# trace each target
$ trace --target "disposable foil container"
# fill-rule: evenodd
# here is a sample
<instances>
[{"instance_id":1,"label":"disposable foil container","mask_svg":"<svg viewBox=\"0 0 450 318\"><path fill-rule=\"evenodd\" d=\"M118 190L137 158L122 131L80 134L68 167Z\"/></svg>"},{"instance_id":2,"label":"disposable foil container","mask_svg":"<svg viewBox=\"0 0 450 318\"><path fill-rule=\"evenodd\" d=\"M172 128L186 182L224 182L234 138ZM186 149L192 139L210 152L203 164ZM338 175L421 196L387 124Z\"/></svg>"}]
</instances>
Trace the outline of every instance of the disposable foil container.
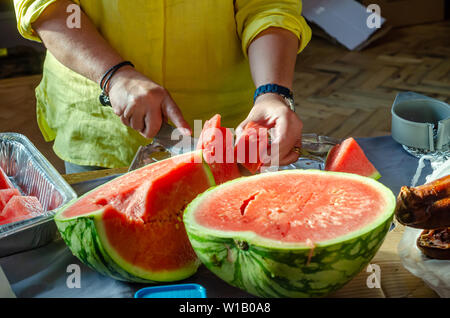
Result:
<instances>
[{"instance_id":1,"label":"disposable foil container","mask_svg":"<svg viewBox=\"0 0 450 318\"><path fill-rule=\"evenodd\" d=\"M26 137L20 134L14 133L0 133L0 166L4 171L15 186L23 195L36 196L40 202L44 211L41 215L25 220L7 224L0 225L0 257L39 247L52 241L58 237L58 232L55 224L53 218L58 208L77 197L74 191L56 170Z\"/></svg>"}]
</instances>

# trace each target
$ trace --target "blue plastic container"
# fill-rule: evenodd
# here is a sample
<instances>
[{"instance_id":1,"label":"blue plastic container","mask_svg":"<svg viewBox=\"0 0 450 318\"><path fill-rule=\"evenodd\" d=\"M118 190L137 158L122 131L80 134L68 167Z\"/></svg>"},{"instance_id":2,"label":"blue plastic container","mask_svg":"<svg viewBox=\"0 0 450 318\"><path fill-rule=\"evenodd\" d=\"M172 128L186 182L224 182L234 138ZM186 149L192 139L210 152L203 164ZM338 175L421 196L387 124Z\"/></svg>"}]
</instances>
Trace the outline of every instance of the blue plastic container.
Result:
<instances>
[{"instance_id":1,"label":"blue plastic container","mask_svg":"<svg viewBox=\"0 0 450 318\"><path fill-rule=\"evenodd\" d=\"M205 288L198 284L176 284L174 285L168 285L160 286L148 287L138 290L135 294L134 298L206 298L206 292Z\"/></svg>"}]
</instances>

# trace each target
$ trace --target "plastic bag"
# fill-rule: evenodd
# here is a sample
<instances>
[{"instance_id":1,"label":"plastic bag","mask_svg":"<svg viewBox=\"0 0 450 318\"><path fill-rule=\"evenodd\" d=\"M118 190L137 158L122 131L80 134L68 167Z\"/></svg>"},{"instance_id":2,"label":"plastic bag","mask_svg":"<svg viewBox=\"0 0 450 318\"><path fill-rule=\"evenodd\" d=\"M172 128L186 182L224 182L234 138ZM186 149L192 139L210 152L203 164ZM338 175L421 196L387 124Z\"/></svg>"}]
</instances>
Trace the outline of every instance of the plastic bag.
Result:
<instances>
[{"instance_id":1,"label":"plastic bag","mask_svg":"<svg viewBox=\"0 0 450 318\"><path fill-rule=\"evenodd\" d=\"M441 260L431 259L425 256L419 249L416 244L417 239L423 230L406 227L402 238L398 246L398 252L401 260L404 267L414 275L420 278L441 297L450 298L450 260ZM450 160L448 159L435 161L431 160L431 164L433 169L433 173L426 177L426 183L430 182L450 174ZM423 165L420 161L418 174L420 174L420 170ZM413 180L417 180L416 176Z\"/></svg>"}]
</instances>

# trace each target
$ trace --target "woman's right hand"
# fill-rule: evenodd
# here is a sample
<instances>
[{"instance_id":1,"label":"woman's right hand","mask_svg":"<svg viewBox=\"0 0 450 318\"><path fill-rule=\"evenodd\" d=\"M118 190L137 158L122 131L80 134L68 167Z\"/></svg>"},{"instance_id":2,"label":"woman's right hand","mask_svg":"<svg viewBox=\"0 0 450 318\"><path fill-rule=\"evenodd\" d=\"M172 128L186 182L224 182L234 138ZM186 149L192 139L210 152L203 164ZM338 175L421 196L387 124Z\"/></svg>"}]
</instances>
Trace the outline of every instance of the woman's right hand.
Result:
<instances>
[{"instance_id":1,"label":"woman's right hand","mask_svg":"<svg viewBox=\"0 0 450 318\"><path fill-rule=\"evenodd\" d=\"M111 104L114 111L120 118L124 124L134 129L147 138L151 138L155 136L160 129L163 120L171 120L183 135L191 135L191 129L189 125L183 117L182 113L166 89L151 80L131 67L127 66L118 70L111 79L107 90L109 94Z\"/></svg>"}]
</instances>

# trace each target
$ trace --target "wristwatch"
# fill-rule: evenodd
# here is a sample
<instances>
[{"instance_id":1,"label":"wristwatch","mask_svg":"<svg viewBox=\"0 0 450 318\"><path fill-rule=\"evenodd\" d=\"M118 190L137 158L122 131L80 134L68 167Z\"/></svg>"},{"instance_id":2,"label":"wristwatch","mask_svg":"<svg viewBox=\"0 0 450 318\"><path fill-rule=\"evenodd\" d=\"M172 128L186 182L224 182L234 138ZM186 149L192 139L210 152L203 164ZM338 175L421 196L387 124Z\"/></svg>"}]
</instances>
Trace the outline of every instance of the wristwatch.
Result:
<instances>
[{"instance_id":1,"label":"wristwatch","mask_svg":"<svg viewBox=\"0 0 450 318\"><path fill-rule=\"evenodd\" d=\"M274 93L279 95L283 97L285 100L290 109L295 112L295 106L293 92L288 88L280 85L274 84L265 84L267 85L262 85L257 88L254 95L254 103L256 100L258 96L268 93Z\"/></svg>"}]
</instances>

